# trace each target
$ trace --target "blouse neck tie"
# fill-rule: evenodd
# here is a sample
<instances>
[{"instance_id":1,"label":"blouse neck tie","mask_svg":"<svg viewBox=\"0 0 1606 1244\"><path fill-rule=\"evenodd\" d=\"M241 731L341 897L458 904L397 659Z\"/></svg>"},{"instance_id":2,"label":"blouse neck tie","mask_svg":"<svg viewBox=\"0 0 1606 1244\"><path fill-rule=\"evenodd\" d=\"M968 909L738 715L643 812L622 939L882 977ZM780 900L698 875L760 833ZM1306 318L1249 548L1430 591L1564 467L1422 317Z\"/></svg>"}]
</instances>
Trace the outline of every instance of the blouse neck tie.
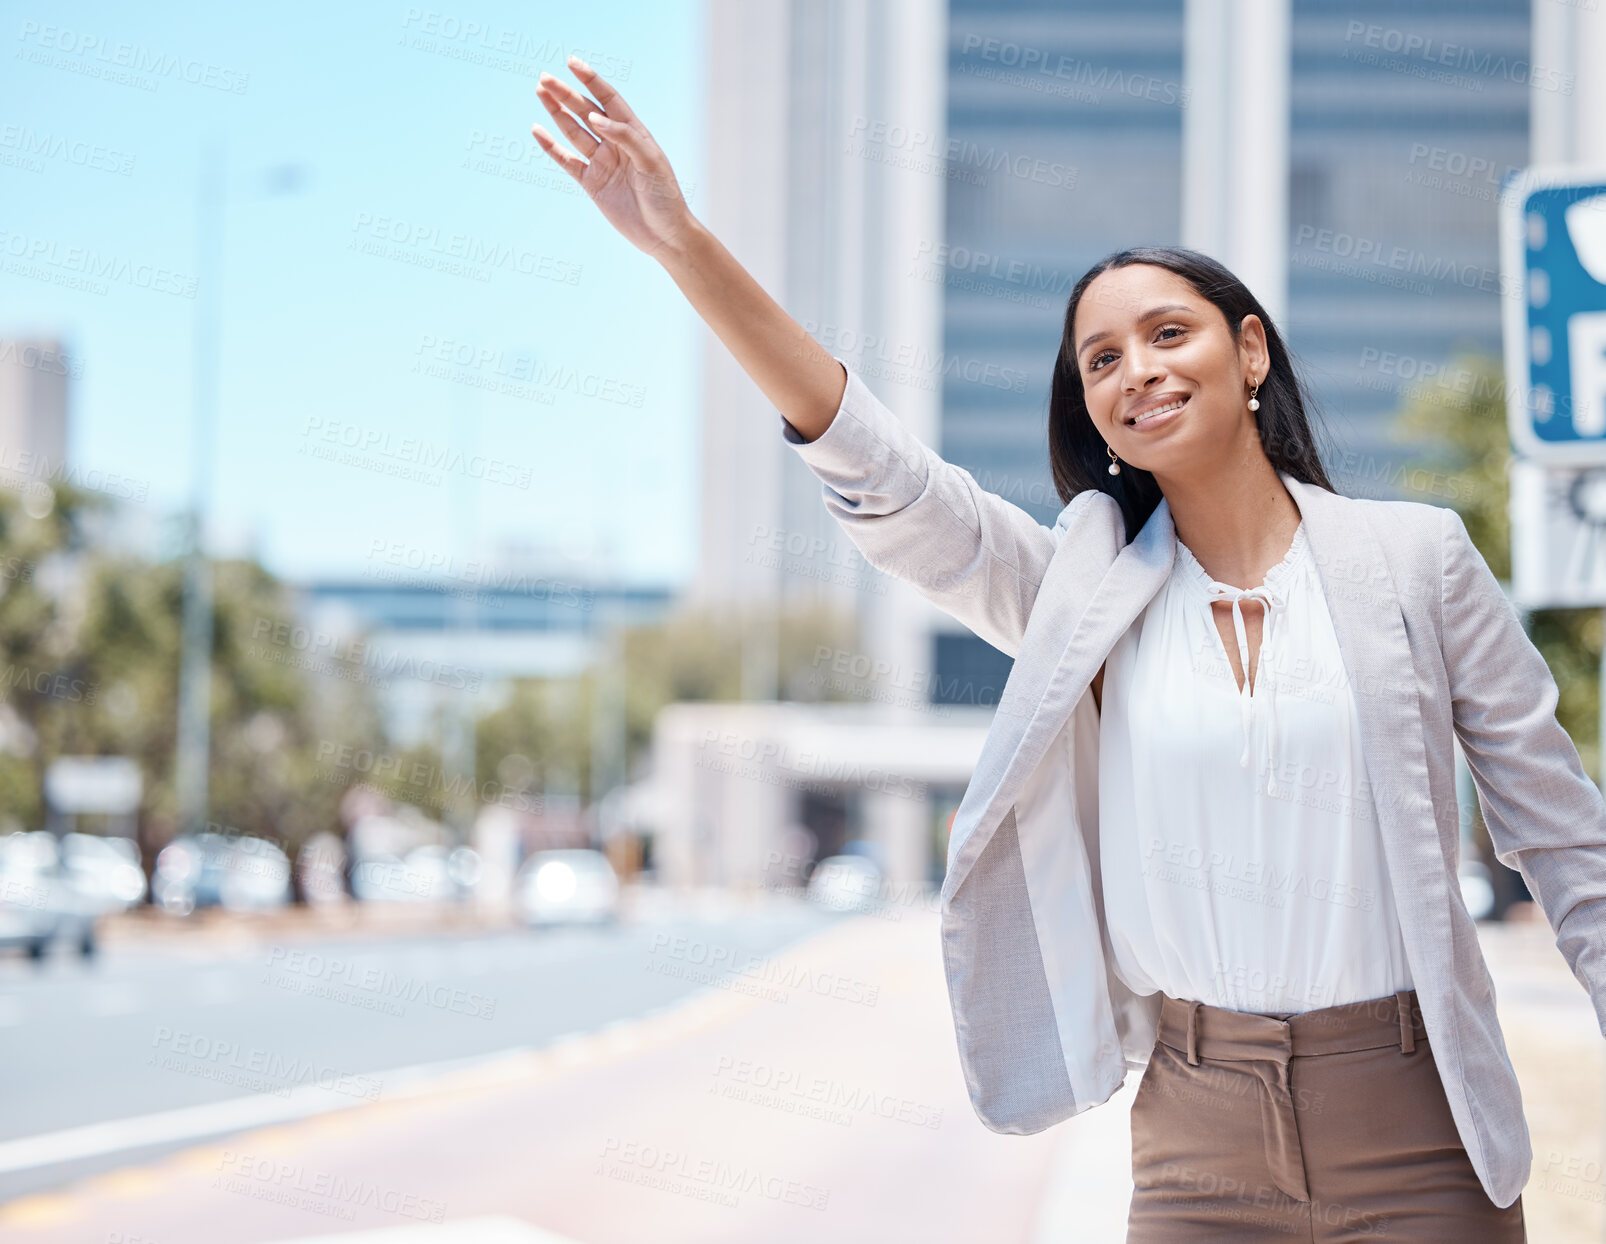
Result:
<instances>
[{"instance_id":1,"label":"blouse neck tie","mask_svg":"<svg viewBox=\"0 0 1606 1244\"><path fill-rule=\"evenodd\" d=\"M1267 702L1267 762L1269 771L1267 793L1275 796L1275 675L1268 684L1263 676L1258 679L1268 688L1260 698L1252 697L1252 680L1250 675L1247 637L1241 606L1243 599L1258 599L1264 606L1263 634L1255 673L1260 676L1271 652L1275 616L1287 605L1287 597L1283 592L1266 584L1250 589L1243 589L1211 579L1205 589L1210 603L1206 606L1211 626L1215 627L1214 601L1231 601L1235 632L1245 682L1239 693L1243 738L1240 767L1248 767L1254 704L1265 698Z\"/></svg>"}]
</instances>

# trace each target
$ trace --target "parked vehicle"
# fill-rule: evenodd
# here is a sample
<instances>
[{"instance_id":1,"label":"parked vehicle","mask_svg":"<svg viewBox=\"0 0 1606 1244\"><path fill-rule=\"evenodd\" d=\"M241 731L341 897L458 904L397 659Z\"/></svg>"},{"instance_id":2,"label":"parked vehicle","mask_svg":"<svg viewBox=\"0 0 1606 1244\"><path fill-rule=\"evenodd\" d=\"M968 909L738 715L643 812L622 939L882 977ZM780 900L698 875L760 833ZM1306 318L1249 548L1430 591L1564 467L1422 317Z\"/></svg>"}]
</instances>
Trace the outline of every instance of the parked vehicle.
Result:
<instances>
[{"instance_id":1,"label":"parked vehicle","mask_svg":"<svg viewBox=\"0 0 1606 1244\"><path fill-rule=\"evenodd\" d=\"M613 867L601 851L582 848L544 850L534 853L521 866L514 883L515 907L521 919L532 927L571 923L609 923L618 919L619 883Z\"/></svg>"},{"instance_id":2,"label":"parked vehicle","mask_svg":"<svg viewBox=\"0 0 1606 1244\"><path fill-rule=\"evenodd\" d=\"M41 958L56 935L60 916L47 904L58 861L58 850L53 836L47 833L13 833L0 840L0 946L22 950L33 959Z\"/></svg>"},{"instance_id":3,"label":"parked vehicle","mask_svg":"<svg viewBox=\"0 0 1606 1244\"><path fill-rule=\"evenodd\" d=\"M173 839L158 855L152 885L153 902L175 915L187 915L199 908L219 906L232 910L274 909L291 901L290 862L278 845L252 836L205 832Z\"/></svg>"},{"instance_id":4,"label":"parked vehicle","mask_svg":"<svg viewBox=\"0 0 1606 1244\"><path fill-rule=\"evenodd\" d=\"M367 901L458 901L471 893L480 875L480 858L473 849L465 846L451 847L433 844L413 848L403 859L391 854L375 854L364 857L352 870L352 888L356 898Z\"/></svg>"},{"instance_id":5,"label":"parked vehicle","mask_svg":"<svg viewBox=\"0 0 1606 1244\"><path fill-rule=\"evenodd\" d=\"M1492 874L1488 867L1481 862L1468 856L1463 858L1460 864L1458 880L1462 895L1470 916L1475 920L1484 920L1493 915L1496 899Z\"/></svg>"},{"instance_id":6,"label":"parked vehicle","mask_svg":"<svg viewBox=\"0 0 1606 1244\"><path fill-rule=\"evenodd\" d=\"M836 911L857 912L873 910L879 905L883 874L875 862L863 855L842 854L828 857L818 862L810 874L805 894L809 901Z\"/></svg>"},{"instance_id":7,"label":"parked vehicle","mask_svg":"<svg viewBox=\"0 0 1606 1244\"><path fill-rule=\"evenodd\" d=\"M48 831L13 833L0 839L0 945L21 949L33 959L42 959L54 942L68 943L86 958L94 954L97 945L96 926L100 917L126 909L144 898L147 889L137 846L127 838L70 833L58 840Z\"/></svg>"}]
</instances>

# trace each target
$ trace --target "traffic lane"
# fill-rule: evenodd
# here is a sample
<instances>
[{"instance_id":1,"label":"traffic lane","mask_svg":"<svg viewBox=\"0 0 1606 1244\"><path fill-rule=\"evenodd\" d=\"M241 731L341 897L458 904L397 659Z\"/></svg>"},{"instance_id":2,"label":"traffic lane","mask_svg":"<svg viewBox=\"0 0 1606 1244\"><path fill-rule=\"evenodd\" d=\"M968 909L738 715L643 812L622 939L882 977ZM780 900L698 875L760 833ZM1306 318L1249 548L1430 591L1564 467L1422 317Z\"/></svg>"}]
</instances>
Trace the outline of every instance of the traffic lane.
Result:
<instances>
[{"instance_id":1,"label":"traffic lane","mask_svg":"<svg viewBox=\"0 0 1606 1244\"><path fill-rule=\"evenodd\" d=\"M46 1242L140 1236L157 1244L211 1243L222 1220L241 1244L506 1213L586 1244L689 1241L1028 1240L1049 1176L1056 1135L1002 1136L986 1131L971 1111L957 1059L933 913L905 911L897 919L851 918L688 1000L684 1006L557 1054L528 1055L511 1071L480 1083L461 1075L414 1101L382 1102L284 1127L259 1130L0 1209L9 1240Z\"/></svg>"},{"instance_id":2,"label":"traffic lane","mask_svg":"<svg viewBox=\"0 0 1606 1244\"><path fill-rule=\"evenodd\" d=\"M615 927L409 939L385 943L339 939L226 952L198 962L187 952L129 948L86 968L71 964L7 973L0 997L3 1042L25 1056L6 1065L7 1112L0 1119L0 1141L265 1092L283 1094L300 1085L320 1082L360 1100L385 1097L384 1072L538 1044L674 1002L699 986L693 978L650 969L676 944L729 947L730 954L761 957L840 916L779 897L758 910L719 919L680 919ZM0 1174L0 1198L42 1186L37 1171Z\"/></svg>"}]
</instances>

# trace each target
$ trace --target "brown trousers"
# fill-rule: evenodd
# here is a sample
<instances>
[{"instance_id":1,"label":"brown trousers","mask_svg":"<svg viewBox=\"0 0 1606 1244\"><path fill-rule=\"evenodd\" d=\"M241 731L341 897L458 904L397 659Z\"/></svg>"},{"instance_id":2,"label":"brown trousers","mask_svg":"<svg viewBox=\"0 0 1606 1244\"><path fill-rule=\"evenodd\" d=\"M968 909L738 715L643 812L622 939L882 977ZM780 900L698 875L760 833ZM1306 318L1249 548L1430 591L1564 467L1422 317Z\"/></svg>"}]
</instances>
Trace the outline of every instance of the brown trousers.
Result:
<instances>
[{"instance_id":1,"label":"brown trousers","mask_svg":"<svg viewBox=\"0 0 1606 1244\"><path fill-rule=\"evenodd\" d=\"M1507 1208L1498 1208L1483 1189L1456 1129L1428 1040L1415 991L1294 1014L1232 1011L1164 995L1156 1043L1131 1112L1134 1191L1128 1218L1128 1244L1205 1240L1361 1241L1375 1239L1503 1244L1526 1241L1521 1196Z\"/></svg>"}]
</instances>

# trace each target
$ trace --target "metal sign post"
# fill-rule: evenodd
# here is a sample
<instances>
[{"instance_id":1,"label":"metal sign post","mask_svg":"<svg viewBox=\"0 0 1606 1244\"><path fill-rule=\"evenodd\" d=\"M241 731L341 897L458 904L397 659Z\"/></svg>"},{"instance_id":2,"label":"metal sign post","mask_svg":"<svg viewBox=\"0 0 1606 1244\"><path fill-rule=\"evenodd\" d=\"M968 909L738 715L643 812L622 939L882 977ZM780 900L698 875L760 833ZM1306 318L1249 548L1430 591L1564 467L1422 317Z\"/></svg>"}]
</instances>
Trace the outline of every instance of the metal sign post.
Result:
<instances>
[{"instance_id":1,"label":"metal sign post","mask_svg":"<svg viewBox=\"0 0 1606 1244\"><path fill-rule=\"evenodd\" d=\"M1499 211L1507 413L1512 452L1509 501L1512 536L1512 596L1524 614L1535 608L1606 606L1606 169L1559 165L1521 169L1503 184ZM1601 728L1597 781L1606 791L1606 661L1601 662Z\"/></svg>"},{"instance_id":2,"label":"metal sign post","mask_svg":"<svg viewBox=\"0 0 1606 1244\"><path fill-rule=\"evenodd\" d=\"M1606 465L1606 171L1559 167L1521 169L1503 185L1500 206L1502 291L1506 295L1503 320L1509 429L1514 454L1542 463Z\"/></svg>"}]
</instances>

